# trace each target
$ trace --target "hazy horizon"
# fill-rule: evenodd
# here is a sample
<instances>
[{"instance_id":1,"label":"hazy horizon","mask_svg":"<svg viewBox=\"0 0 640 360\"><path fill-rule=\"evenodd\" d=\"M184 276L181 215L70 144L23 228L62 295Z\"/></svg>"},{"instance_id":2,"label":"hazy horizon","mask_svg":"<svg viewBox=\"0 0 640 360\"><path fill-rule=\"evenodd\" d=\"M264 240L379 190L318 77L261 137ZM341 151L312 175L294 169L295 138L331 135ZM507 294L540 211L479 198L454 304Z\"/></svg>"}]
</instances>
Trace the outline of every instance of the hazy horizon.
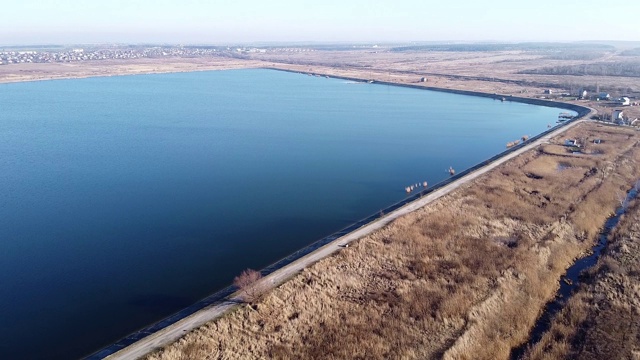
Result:
<instances>
[{"instance_id":1,"label":"hazy horizon","mask_svg":"<svg viewBox=\"0 0 640 360\"><path fill-rule=\"evenodd\" d=\"M139 43L227 44L238 43L397 43L443 41L454 42L555 42L602 41L640 41L640 28L635 23L634 15L640 8L639 4L627 3L623 8L604 5L601 1L587 0L561 3L548 0L540 0L535 3L519 4L504 0L496 0L488 4L462 0L456 2L432 4L428 1L401 0L396 2L355 0L345 3L334 0L319 2L284 0L265 2L246 0L234 2L208 2L200 0L186 0L181 2L140 0L108 0L90 3L79 0L56 2L37 0L25 0L5 4L0 15L0 45L56 44Z\"/></svg>"},{"instance_id":2,"label":"hazy horizon","mask_svg":"<svg viewBox=\"0 0 640 360\"><path fill-rule=\"evenodd\" d=\"M32 49L37 50L38 48L49 49L58 48L63 49L78 46L138 46L142 47L149 46L166 46L170 47L179 46L191 46L195 47L200 46L206 47L211 46L222 47L226 46L235 47L298 47L347 46L362 47L364 48L378 46L383 47L433 45L453 45L476 44L580 44L611 45L621 48L625 48L640 47L640 41L598 40L564 41L510 41L488 40L467 41L457 40L443 40L441 41L328 41L269 41L225 42L135 42L92 42L40 43L20 43L6 44L0 43L0 49Z\"/></svg>"}]
</instances>

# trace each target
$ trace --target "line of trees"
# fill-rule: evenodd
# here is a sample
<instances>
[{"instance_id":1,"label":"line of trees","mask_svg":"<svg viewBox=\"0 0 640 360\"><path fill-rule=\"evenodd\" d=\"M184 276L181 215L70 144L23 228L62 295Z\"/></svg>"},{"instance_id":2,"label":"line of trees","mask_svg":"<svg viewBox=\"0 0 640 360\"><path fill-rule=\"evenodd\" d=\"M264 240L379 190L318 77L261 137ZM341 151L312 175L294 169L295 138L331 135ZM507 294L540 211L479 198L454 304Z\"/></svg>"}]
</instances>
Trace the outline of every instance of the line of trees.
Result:
<instances>
[{"instance_id":1,"label":"line of trees","mask_svg":"<svg viewBox=\"0 0 640 360\"><path fill-rule=\"evenodd\" d=\"M390 50L395 52L414 51L439 51L462 52L473 52L478 51L482 52L495 51L515 51L558 52L568 53L571 52L598 52L615 51L615 47L611 45L601 44L559 43L529 42L523 43L470 43L448 44L423 44L395 47Z\"/></svg>"},{"instance_id":2,"label":"line of trees","mask_svg":"<svg viewBox=\"0 0 640 360\"><path fill-rule=\"evenodd\" d=\"M640 62L619 62L615 63L602 63L575 65L565 65L526 70L519 72L522 74L558 75L571 75L582 76L586 75L599 76L613 76L636 77L640 77Z\"/></svg>"},{"instance_id":3,"label":"line of trees","mask_svg":"<svg viewBox=\"0 0 640 360\"><path fill-rule=\"evenodd\" d=\"M640 56L640 48L633 48L635 49L631 49L623 51L621 53L622 56Z\"/></svg>"}]
</instances>

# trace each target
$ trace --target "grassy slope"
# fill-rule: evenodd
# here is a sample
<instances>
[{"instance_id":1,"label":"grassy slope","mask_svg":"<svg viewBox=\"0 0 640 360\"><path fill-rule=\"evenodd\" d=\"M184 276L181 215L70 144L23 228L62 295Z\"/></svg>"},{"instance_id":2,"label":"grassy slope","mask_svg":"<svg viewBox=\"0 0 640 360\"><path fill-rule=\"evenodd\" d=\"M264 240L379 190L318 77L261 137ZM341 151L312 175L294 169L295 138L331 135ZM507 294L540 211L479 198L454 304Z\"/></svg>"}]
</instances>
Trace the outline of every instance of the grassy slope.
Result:
<instances>
[{"instance_id":1,"label":"grassy slope","mask_svg":"<svg viewBox=\"0 0 640 360\"><path fill-rule=\"evenodd\" d=\"M314 265L264 298L256 310L246 307L190 333L176 343L151 355L149 359L232 358L324 359L351 358L374 359L395 358L498 359L507 357L511 348L525 341L529 331L544 304L553 296L560 276L576 257L591 247L600 227L617 204L616 193L628 187L640 174L640 168L631 160L640 156L635 131L585 124L571 130L567 137L605 139L604 143L586 148L594 155L572 155L560 146L548 145L518 157L484 176L473 184L464 187L362 239L352 246ZM562 144L564 137L555 140Z\"/></svg>"}]
</instances>

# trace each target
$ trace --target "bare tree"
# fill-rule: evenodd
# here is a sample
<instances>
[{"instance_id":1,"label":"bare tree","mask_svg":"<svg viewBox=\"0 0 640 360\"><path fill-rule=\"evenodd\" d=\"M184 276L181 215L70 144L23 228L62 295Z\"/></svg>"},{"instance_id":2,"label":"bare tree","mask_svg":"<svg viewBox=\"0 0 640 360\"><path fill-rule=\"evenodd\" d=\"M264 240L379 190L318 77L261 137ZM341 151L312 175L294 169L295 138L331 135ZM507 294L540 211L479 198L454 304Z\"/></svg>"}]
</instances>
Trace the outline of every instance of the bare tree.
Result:
<instances>
[{"instance_id":1,"label":"bare tree","mask_svg":"<svg viewBox=\"0 0 640 360\"><path fill-rule=\"evenodd\" d=\"M580 145L583 153L588 153L588 149L590 146L590 144L588 142L588 137L581 137L579 140Z\"/></svg>"},{"instance_id":2,"label":"bare tree","mask_svg":"<svg viewBox=\"0 0 640 360\"><path fill-rule=\"evenodd\" d=\"M600 171L601 179L600 177L600 182L602 183L606 177L610 175L613 171L614 167L612 162L608 161L601 165L601 166L598 170Z\"/></svg>"},{"instance_id":3,"label":"bare tree","mask_svg":"<svg viewBox=\"0 0 640 360\"><path fill-rule=\"evenodd\" d=\"M260 272L252 269L244 269L242 273L234 278L233 284L240 289L243 293L243 299L250 303L259 300L263 293L262 289L259 283L262 276Z\"/></svg>"}]
</instances>

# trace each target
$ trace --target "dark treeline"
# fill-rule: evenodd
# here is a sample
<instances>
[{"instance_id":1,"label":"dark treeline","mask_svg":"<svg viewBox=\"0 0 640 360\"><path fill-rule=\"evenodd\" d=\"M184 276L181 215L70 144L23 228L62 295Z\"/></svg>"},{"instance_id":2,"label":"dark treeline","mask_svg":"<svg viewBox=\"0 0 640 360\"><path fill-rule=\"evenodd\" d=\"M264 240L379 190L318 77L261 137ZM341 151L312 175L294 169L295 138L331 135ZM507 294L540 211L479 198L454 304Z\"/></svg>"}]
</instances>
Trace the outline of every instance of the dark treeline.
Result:
<instances>
[{"instance_id":1,"label":"dark treeline","mask_svg":"<svg viewBox=\"0 0 640 360\"><path fill-rule=\"evenodd\" d=\"M520 74L560 75L568 75L583 76L587 75L598 76L613 76L636 77L640 77L640 62L620 62L616 63L601 63L577 65L569 65L546 67L521 71Z\"/></svg>"},{"instance_id":2,"label":"dark treeline","mask_svg":"<svg viewBox=\"0 0 640 360\"><path fill-rule=\"evenodd\" d=\"M640 56L640 48L633 48L635 49L631 49L623 51L621 53L622 56Z\"/></svg>"},{"instance_id":3,"label":"dark treeline","mask_svg":"<svg viewBox=\"0 0 640 360\"><path fill-rule=\"evenodd\" d=\"M590 49L588 50L571 50L573 51L566 50L554 52L547 55L545 54L547 59L558 60L595 60L605 55L605 51L599 51Z\"/></svg>"},{"instance_id":4,"label":"dark treeline","mask_svg":"<svg viewBox=\"0 0 640 360\"><path fill-rule=\"evenodd\" d=\"M602 52L615 50L614 46L602 44L566 43L532 43L482 43L472 44L434 44L395 47L390 50L399 52L408 51L440 51L463 52L486 51L509 51L513 50L528 51L547 51L560 52L581 50L584 51Z\"/></svg>"}]
</instances>

